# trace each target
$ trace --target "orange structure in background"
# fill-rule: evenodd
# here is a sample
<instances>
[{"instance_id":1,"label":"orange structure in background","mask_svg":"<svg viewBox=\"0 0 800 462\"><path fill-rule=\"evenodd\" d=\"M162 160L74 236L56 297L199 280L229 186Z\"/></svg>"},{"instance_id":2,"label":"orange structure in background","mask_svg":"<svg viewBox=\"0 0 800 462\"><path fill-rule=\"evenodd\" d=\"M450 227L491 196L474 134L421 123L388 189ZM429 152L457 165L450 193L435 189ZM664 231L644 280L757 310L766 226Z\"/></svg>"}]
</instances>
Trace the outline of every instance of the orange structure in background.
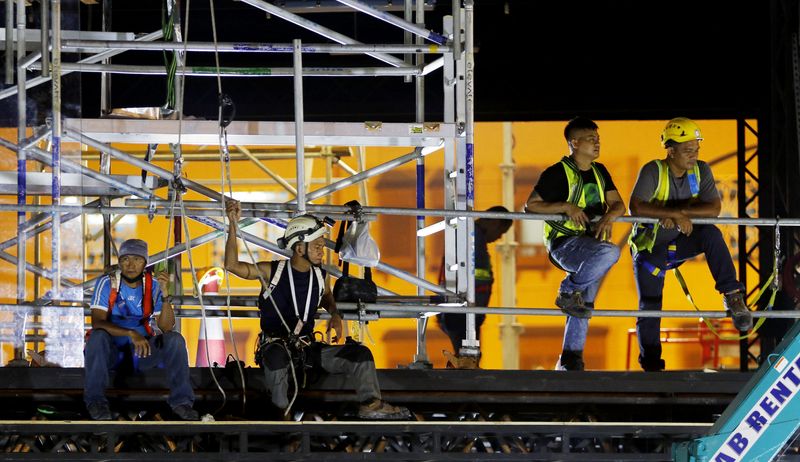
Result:
<instances>
[{"instance_id":1,"label":"orange structure in background","mask_svg":"<svg viewBox=\"0 0 800 462\"><path fill-rule=\"evenodd\" d=\"M690 369L739 369L739 331L734 328L729 320L715 320L711 322L714 328L713 332L704 321L700 321L696 327L661 328L661 342L665 351L677 346L696 345L700 348L689 347L681 349ZM639 353L633 354L633 347L636 343L636 328L628 329L626 365L626 370L634 369L638 370L637 359Z\"/></svg>"},{"instance_id":2,"label":"orange structure in background","mask_svg":"<svg viewBox=\"0 0 800 462\"><path fill-rule=\"evenodd\" d=\"M658 138L665 121L597 121L602 141L600 162L605 164L627 205L639 168L648 161L665 155ZM513 122L515 177L515 210L520 210L542 170L567 152L563 131L565 122ZM518 257L516 289L517 306L553 308L557 287L564 274L549 263L534 227L516 222ZM736 120L698 121L705 137L699 158L712 163L717 184L723 195L723 216L736 216ZM624 370L639 351L627 341L636 318L595 318L591 320L585 358L587 369ZM503 123L476 123L475 142L475 210L482 210L501 203ZM564 317L517 317L524 329L520 339L520 367L524 369L552 369L560 351ZM371 347L378 367L391 368L411 362L415 351L415 319L383 319L369 324L370 336L375 342ZM414 274L415 270L415 217L381 215L371 226L372 234L381 249L383 261ZM415 208L415 164L410 163L367 181L368 205ZM618 263L608 273L595 304L598 309L637 309L637 298L630 255L626 246ZM167 219L158 216L150 223L145 216L130 216L114 228L115 240L136 236L149 242L152 254L166 247ZM281 202L292 197L247 161L231 162L235 193L267 193ZM699 258L680 267L699 306L705 310L723 309L704 259ZM443 208L443 157L441 151L425 157L427 208ZM499 336L499 316L489 315L482 328L482 368L501 368L502 347ZM258 319L237 319L232 322L240 358L253 365L252 350L259 327ZM664 348L668 369L698 368L696 345L672 343ZM186 161L184 170L189 178L219 191L219 162ZM193 259L197 268L221 265L224 243L221 238L193 250ZM426 239L427 280L435 282L443 248L443 235L435 234ZM446 337L440 334L434 318L428 326L428 354L435 366L444 366L441 350L447 346ZM687 310L687 301L673 277L667 275L664 293L664 309ZM410 148L368 147L365 169L410 152ZM13 302L16 270L12 265L0 260L0 285L5 302ZM416 294L415 286L376 271L373 277L377 284L400 294ZM199 319L183 319L180 326L189 346L189 358L197 357ZM269 168L286 179L294 179L295 159L269 160ZM14 211L1 213L0 240L15 236L16 220ZM84 271L97 271L101 245L86 245ZM258 282L230 279L233 294L257 295ZM359 198L358 184L333 194L333 205ZM689 319L663 319L664 329L686 329L697 321ZM318 179L324 177L325 158L316 158L306 172ZM615 224L613 240L623 246L631 225ZM64 156L75 160L85 154L77 144L64 144ZM737 230L735 226L721 227L735 255ZM15 170L15 155L5 151L0 157L4 170ZM210 232L209 227L189 221L190 238ZM493 245L489 247L497 282L503 268ZM140 174L136 168L114 162L113 174ZM254 232L273 241L277 230L260 225ZM49 236L43 234L41 262L49 262ZM497 306L503 290L496 281L490 306ZM334 164L332 174L335 179L350 175ZM748 138L748 157L756 147L756 141ZM7 139L17 139L14 129L1 134ZM271 259L267 252L258 251L256 259ZM191 191L184 200L204 199ZM90 233L95 220L87 218L85 223ZM159 166L171 170L171 163L156 162ZM97 169L97 161L90 160L87 166ZM192 280L186 267L183 281ZM425 224L433 224L439 218L429 217ZM6 197L2 201L14 203L14 198ZM232 345L226 340L227 351L232 352ZM310 189L322 186L318 180ZM344 159L354 166L356 160ZM758 280L755 272L749 280ZM28 287L34 286L30 276Z\"/></svg>"}]
</instances>

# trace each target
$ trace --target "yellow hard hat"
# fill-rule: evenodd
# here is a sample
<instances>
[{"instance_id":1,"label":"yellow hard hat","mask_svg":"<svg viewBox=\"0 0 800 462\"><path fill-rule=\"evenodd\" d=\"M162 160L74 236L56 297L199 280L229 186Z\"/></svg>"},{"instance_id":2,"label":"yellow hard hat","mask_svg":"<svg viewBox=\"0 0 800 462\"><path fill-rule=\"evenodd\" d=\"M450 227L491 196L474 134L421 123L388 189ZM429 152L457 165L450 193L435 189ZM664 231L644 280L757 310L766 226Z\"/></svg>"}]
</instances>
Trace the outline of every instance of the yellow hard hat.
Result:
<instances>
[{"instance_id":1,"label":"yellow hard hat","mask_svg":"<svg viewBox=\"0 0 800 462\"><path fill-rule=\"evenodd\" d=\"M661 143L665 148L667 141L671 140L680 143L693 140L703 140L699 126L692 120L684 117L680 117L671 120L667 123L661 135Z\"/></svg>"}]
</instances>

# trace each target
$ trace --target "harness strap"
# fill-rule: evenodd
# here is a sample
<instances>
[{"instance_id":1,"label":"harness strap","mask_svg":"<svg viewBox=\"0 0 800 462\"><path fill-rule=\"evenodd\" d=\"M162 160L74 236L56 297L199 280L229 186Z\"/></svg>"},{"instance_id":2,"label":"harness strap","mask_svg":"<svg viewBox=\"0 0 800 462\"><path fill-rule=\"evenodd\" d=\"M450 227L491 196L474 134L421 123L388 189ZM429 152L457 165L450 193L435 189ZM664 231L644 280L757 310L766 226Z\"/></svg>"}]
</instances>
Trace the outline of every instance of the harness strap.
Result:
<instances>
[{"instance_id":1,"label":"harness strap","mask_svg":"<svg viewBox=\"0 0 800 462\"><path fill-rule=\"evenodd\" d=\"M694 300L691 294L687 284L678 267L679 264L676 260L677 246L675 241L668 243L668 255L664 270L641 258L641 253L637 254L635 258L635 263L639 265L654 276L664 278L667 271L672 270L687 299L696 311L701 311ZM711 332L716 336L722 340L740 340L754 336L758 329L759 329L767 319L762 317L758 319L755 325L749 334L738 336L729 336L720 334L710 321L705 318L701 318ZM748 307L752 309L761 298L772 283L776 276L777 271L775 270L761 287L758 293ZM767 306L764 310L772 310L777 293L773 285L771 295Z\"/></svg>"},{"instance_id":2,"label":"harness strap","mask_svg":"<svg viewBox=\"0 0 800 462\"><path fill-rule=\"evenodd\" d=\"M150 336L154 336L154 331L149 322L153 312L154 302L154 296L152 288L152 273L145 271L143 279L142 307L143 305L141 323L145 329L146 333ZM121 281L121 270L118 269L112 277L109 277L111 285L109 297L108 316L110 317L117 300Z\"/></svg>"},{"instance_id":3,"label":"harness strap","mask_svg":"<svg viewBox=\"0 0 800 462\"><path fill-rule=\"evenodd\" d=\"M288 325L281 314L280 310L271 294L277 286L284 270L287 265L288 260L282 260L277 262L273 261L272 269L273 275L267 288L262 295L264 299L269 299L287 331L291 334L292 330ZM318 307L324 293L324 280L320 268L313 266L311 267L317 281L319 289L318 299L315 305ZM304 321L299 318L299 312L298 314L298 320L302 322ZM309 289L308 298L310 295L311 287ZM292 291L292 295L294 298L294 291ZM311 281L310 279L309 284L311 286Z\"/></svg>"},{"instance_id":4,"label":"harness strap","mask_svg":"<svg viewBox=\"0 0 800 462\"><path fill-rule=\"evenodd\" d=\"M667 258L664 269L660 268L641 258L641 254L639 253L634 257L637 264L644 268L648 272L652 275L660 278L664 278L668 270L673 269L677 269L680 263L676 260L677 249L676 240L672 240L668 245L667 250Z\"/></svg>"}]
</instances>

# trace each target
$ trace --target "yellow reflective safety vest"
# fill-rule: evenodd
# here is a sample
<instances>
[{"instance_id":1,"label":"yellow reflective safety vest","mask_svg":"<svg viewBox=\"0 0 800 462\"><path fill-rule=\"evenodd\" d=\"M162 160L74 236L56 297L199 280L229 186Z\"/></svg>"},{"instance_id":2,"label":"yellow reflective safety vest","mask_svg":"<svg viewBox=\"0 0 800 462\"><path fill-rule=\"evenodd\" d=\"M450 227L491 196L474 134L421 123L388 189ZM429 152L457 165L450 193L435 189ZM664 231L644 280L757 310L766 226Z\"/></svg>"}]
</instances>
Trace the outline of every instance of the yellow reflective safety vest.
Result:
<instances>
[{"instance_id":1,"label":"yellow reflective safety vest","mask_svg":"<svg viewBox=\"0 0 800 462\"><path fill-rule=\"evenodd\" d=\"M492 273L489 269L479 268L474 268L474 276L476 281L480 281L489 282L493 281L493 277Z\"/></svg>"},{"instance_id":2,"label":"yellow reflective safety vest","mask_svg":"<svg viewBox=\"0 0 800 462\"><path fill-rule=\"evenodd\" d=\"M567 201L577 206L582 209L586 208L586 203L584 191L584 184L579 169L573 160L565 155L560 162L564 168L567 178L569 191ZM585 227L576 223L571 220L561 221L553 221L547 220L544 224L544 237L546 249L550 250L552 241L558 237L567 236L578 236L584 234ZM593 161L591 167L597 183L601 204L604 211L606 209L605 190L605 184L603 176Z\"/></svg>"},{"instance_id":3,"label":"yellow reflective safety vest","mask_svg":"<svg viewBox=\"0 0 800 462\"><path fill-rule=\"evenodd\" d=\"M628 240L635 256L638 252L645 251L652 251L660 225L659 223L651 224L646 224L634 223L632 227L632 231ZM657 186L649 202L664 206L669 198L669 190L670 186L669 175L669 167L666 161L661 159L655 160L658 167L658 181ZM699 196L700 185L701 179L699 165L696 163L692 170L687 172L691 194L691 199L694 200Z\"/></svg>"}]
</instances>

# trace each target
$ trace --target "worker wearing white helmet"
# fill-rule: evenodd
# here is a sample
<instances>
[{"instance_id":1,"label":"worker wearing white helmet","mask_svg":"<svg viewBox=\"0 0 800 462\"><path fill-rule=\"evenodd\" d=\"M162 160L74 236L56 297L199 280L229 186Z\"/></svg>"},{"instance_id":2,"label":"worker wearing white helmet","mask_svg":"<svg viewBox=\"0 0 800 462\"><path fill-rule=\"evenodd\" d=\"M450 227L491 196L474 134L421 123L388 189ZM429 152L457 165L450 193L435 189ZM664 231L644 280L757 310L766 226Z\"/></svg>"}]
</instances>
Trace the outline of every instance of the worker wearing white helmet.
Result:
<instances>
[{"instance_id":1,"label":"worker wearing white helmet","mask_svg":"<svg viewBox=\"0 0 800 462\"><path fill-rule=\"evenodd\" d=\"M630 239L639 298L639 310L661 310L664 278L667 271L700 254L704 254L718 291L723 295L723 304L732 316L734 326L742 332L752 328L752 316L744 302L744 287L738 280L728 247L719 229L714 224L702 225L692 223L693 218L717 217L721 210L721 201L710 166L699 159L700 143L703 139L699 126L693 120L681 117L669 120L661 134L661 144L666 150L666 157L648 162L641 169L630 200L630 208L633 215L658 218L659 222L654 225L634 224ZM640 348L639 362L644 371L659 371L665 369L665 362L661 357L660 318L638 318L637 331Z\"/></svg>"},{"instance_id":2,"label":"worker wearing white helmet","mask_svg":"<svg viewBox=\"0 0 800 462\"><path fill-rule=\"evenodd\" d=\"M301 215L290 220L282 237L278 242L279 246L292 252L289 260L262 261L255 264L238 261L237 224L241 216L240 203L229 200L226 205L230 226L225 253L225 268L243 279L260 280L262 285L259 300L262 330L255 360L264 369L267 388L270 392L272 403L288 418L293 399L288 396L289 380L295 380L294 389L298 389L313 375L303 376L320 368L327 373L343 373L352 378L360 404L359 417L366 419L405 419L410 415L407 409L391 405L382 400L372 353L367 347L355 342L338 345L341 339L342 323L326 277L326 272L320 268L324 256L326 223L311 215ZM315 315L319 307L324 308L331 316L327 328L328 338L334 332L330 345L317 340L314 333Z\"/></svg>"}]
</instances>

